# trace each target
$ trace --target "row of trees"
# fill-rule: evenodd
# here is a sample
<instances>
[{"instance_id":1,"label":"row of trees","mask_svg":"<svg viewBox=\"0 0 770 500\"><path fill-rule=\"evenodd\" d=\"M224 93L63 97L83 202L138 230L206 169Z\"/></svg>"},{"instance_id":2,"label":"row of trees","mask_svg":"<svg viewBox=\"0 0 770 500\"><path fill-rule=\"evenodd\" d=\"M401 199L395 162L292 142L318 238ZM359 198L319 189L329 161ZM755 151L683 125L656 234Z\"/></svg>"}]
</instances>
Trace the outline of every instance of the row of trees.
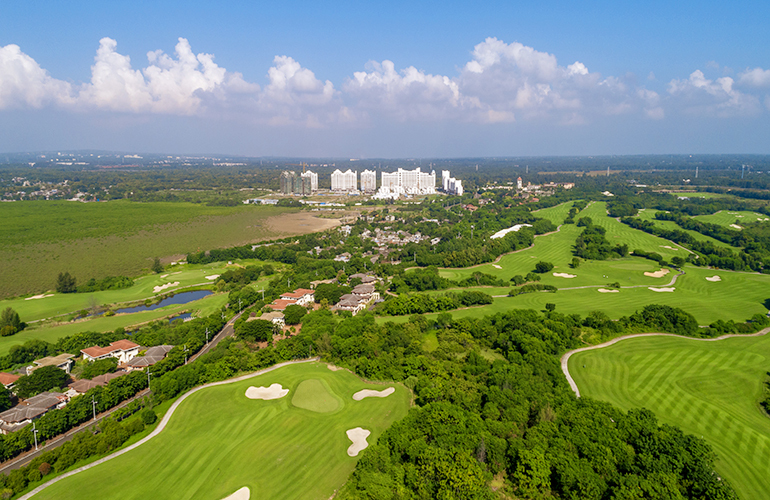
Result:
<instances>
[{"instance_id":1,"label":"row of trees","mask_svg":"<svg viewBox=\"0 0 770 500\"><path fill-rule=\"evenodd\" d=\"M449 292L442 294L428 294L424 293L404 294L389 299L377 307L377 312L384 315L406 315L445 311L469 306L490 304L494 301L490 295L477 291L463 291L458 293Z\"/></svg>"}]
</instances>

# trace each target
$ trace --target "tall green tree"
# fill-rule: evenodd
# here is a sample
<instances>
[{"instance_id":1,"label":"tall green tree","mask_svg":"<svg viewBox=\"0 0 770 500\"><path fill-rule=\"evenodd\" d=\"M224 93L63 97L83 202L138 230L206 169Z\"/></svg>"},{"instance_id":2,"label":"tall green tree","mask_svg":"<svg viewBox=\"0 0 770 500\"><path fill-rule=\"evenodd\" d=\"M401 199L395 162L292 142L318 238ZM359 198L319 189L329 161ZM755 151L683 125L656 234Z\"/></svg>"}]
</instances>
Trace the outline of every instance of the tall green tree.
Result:
<instances>
[{"instance_id":1,"label":"tall green tree","mask_svg":"<svg viewBox=\"0 0 770 500\"><path fill-rule=\"evenodd\" d=\"M7 307L0 315L0 335L5 336L13 335L24 328L27 324L22 323L18 314L13 308Z\"/></svg>"},{"instance_id":2,"label":"tall green tree","mask_svg":"<svg viewBox=\"0 0 770 500\"><path fill-rule=\"evenodd\" d=\"M56 291L60 293L73 293L77 291L76 282L75 277L71 276L69 272L65 272L63 273L59 273L57 280L56 287Z\"/></svg>"},{"instance_id":3,"label":"tall green tree","mask_svg":"<svg viewBox=\"0 0 770 500\"><path fill-rule=\"evenodd\" d=\"M44 366L37 369L29 376L23 376L16 381L15 388L16 394L20 397L26 399L45 391L55 388L61 388L65 386L69 380L69 375L65 372L55 366Z\"/></svg>"}]
</instances>

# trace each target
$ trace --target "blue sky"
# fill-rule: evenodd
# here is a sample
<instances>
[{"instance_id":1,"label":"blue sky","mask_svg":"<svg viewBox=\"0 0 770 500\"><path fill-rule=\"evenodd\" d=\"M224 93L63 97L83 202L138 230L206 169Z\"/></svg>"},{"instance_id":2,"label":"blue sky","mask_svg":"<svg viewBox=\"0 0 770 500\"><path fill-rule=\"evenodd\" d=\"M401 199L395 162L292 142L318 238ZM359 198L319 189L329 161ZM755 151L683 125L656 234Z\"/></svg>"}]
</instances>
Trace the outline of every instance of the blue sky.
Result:
<instances>
[{"instance_id":1,"label":"blue sky","mask_svg":"<svg viewBox=\"0 0 770 500\"><path fill-rule=\"evenodd\" d=\"M361 157L680 153L770 153L770 3L766 2L419 2L112 2L0 2L0 151L97 148L152 152Z\"/></svg>"}]
</instances>

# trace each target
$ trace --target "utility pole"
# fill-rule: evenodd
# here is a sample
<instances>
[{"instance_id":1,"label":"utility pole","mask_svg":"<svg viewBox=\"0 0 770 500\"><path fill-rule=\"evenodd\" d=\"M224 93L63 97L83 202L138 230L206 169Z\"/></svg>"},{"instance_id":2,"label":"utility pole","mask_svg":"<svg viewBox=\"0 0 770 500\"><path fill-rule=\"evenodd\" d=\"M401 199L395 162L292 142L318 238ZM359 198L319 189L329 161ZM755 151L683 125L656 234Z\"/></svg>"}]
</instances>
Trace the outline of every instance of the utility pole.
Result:
<instances>
[{"instance_id":1,"label":"utility pole","mask_svg":"<svg viewBox=\"0 0 770 500\"><path fill-rule=\"evenodd\" d=\"M96 403L95 398L92 394L92 401L93 417L95 421L96 419L96 414L95 409L97 402Z\"/></svg>"},{"instance_id":2,"label":"utility pole","mask_svg":"<svg viewBox=\"0 0 770 500\"><path fill-rule=\"evenodd\" d=\"M185 356L185 365L186 365L188 361L188 357L187 355L188 349L185 343L183 351Z\"/></svg>"},{"instance_id":3,"label":"utility pole","mask_svg":"<svg viewBox=\"0 0 770 500\"><path fill-rule=\"evenodd\" d=\"M152 374L149 369L149 366L148 369L147 373L148 383L148 390L150 387L150 378Z\"/></svg>"},{"instance_id":4,"label":"utility pole","mask_svg":"<svg viewBox=\"0 0 770 500\"><path fill-rule=\"evenodd\" d=\"M209 330L207 326L206 331L206 344L208 347L209 341Z\"/></svg>"},{"instance_id":5,"label":"utility pole","mask_svg":"<svg viewBox=\"0 0 770 500\"><path fill-rule=\"evenodd\" d=\"M38 450L38 448L37 433L40 431L36 429L35 423L33 420L33 431L35 446L35 450Z\"/></svg>"},{"instance_id":6,"label":"utility pole","mask_svg":"<svg viewBox=\"0 0 770 500\"><path fill-rule=\"evenodd\" d=\"M239 313L240 313L242 308L241 305L241 299L240 297L238 301L239 303Z\"/></svg>"},{"instance_id":7,"label":"utility pole","mask_svg":"<svg viewBox=\"0 0 770 500\"><path fill-rule=\"evenodd\" d=\"M262 293L262 299L264 302L265 297L264 294L265 290L263 289L259 291Z\"/></svg>"},{"instance_id":8,"label":"utility pole","mask_svg":"<svg viewBox=\"0 0 770 500\"><path fill-rule=\"evenodd\" d=\"M472 238L473 240L473 235L475 226L473 225L471 225L472 229Z\"/></svg>"}]
</instances>

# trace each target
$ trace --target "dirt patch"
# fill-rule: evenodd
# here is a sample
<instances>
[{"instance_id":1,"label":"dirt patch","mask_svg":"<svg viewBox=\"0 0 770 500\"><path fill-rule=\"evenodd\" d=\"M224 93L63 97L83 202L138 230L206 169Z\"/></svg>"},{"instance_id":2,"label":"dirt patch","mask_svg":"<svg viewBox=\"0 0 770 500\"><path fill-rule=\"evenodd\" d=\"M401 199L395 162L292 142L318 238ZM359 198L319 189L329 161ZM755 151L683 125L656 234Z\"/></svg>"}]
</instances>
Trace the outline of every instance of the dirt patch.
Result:
<instances>
[{"instance_id":1,"label":"dirt patch","mask_svg":"<svg viewBox=\"0 0 770 500\"><path fill-rule=\"evenodd\" d=\"M644 275L650 277L656 278L660 278L668 274L671 271L668 269L661 269L655 272L644 272Z\"/></svg>"},{"instance_id":2,"label":"dirt patch","mask_svg":"<svg viewBox=\"0 0 770 500\"><path fill-rule=\"evenodd\" d=\"M389 396L395 392L395 387L390 387L381 391L365 389L357 392L352 396L355 401L360 401L368 397L372 397L383 398Z\"/></svg>"},{"instance_id":3,"label":"dirt patch","mask_svg":"<svg viewBox=\"0 0 770 500\"><path fill-rule=\"evenodd\" d=\"M649 290L656 292L673 292L675 291L675 287L664 287L660 288L652 287L648 287Z\"/></svg>"},{"instance_id":4,"label":"dirt patch","mask_svg":"<svg viewBox=\"0 0 770 500\"><path fill-rule=\"evenodd\" d=\"M704 278L708 281L713 282L719 282L721 281L721 277L717 275L713 276Z\"/></svg>"},{"instance_id":5,"label":"dirt patch","mask_svg":"<svg viewBox=\"0 0 770 500\"><path fill-rule=\"evenodd\" d=\"M615 289L610 289L600 288L599 287L598 292L603 293L619 293L619 290Z\"/></svg>"},{"instance_id":6,"label":"dirt patch","mask_svg":"<svg viewBox=\"0 0 770 500\"><path fill-rule=\"evenodd\" d=\"M566 273L553 273L553 276L557 277L568 278L574 278L578 276L576 275Z\"/></svg>"},{"instance_id":7,"label":"dirt patch","mask_svg":"<svg viewBox=\"0 0 770 500\"><path fill-rule=\"evenodd\" d=\"M245 394L247 398L252 399L270 400L282 398L289 393L289 389L285 389L279 384L275 383L268 387L256 387L252 386L247 389Z\"/></svg>"},{"instance_id":8,"label":"dirt patch","mask_svg":"<svg viewBox=\"0 0 770 500\"><path fill-rule=\"evenodd\" d=\"M347 454L352 457L358 456L359 452L368 447L367 439L371 432L360 427L357 427L346 431L347 437L354 443L347 449Z\"/></svg>"},{"instance_id":9,"label":"dirt patch","mask_svg":"<svg viewBox=\"0 0 770 500\"><path fill-rule=\"evenodd\" d=\"M310 212L304 211L289 213L271 217L266 220L266 225L272 231L284 235L296 235L324 231L341 225L341 221L337 219L332 219L320 218Z\"/></svg>"}]
</instances>

